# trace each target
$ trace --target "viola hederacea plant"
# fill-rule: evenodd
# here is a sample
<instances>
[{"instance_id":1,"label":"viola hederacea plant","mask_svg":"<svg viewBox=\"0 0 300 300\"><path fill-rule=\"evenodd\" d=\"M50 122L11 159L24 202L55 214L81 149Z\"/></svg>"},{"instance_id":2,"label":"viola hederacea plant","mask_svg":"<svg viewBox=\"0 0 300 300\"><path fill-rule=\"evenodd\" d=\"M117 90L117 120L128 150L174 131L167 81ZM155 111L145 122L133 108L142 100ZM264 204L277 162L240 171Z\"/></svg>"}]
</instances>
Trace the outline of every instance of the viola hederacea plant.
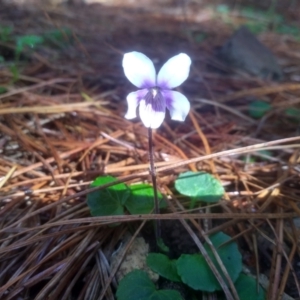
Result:
<instances>
[{"instance_id":1,"label":"viola hederacea plant","mask_svg":"<svg viewBox=\"0 0 300 300\"><path fill-rule=\"evenodd\" d=\"M129 81L140 89L127 95L128 111L124 118L131 119L136 118L136 110L139 105L139 115L145 127L155 129L161 125L165 117L166 107L169 111L172 120L184 121L190 109L190 104L188 100L182 93L172 90L180 85L187 79L190 70L191 60L187 54L181 53L169 59L161 68L157 75L152 61L146 56L139 52L132 52L124 54L123 63L124 72Z\"/></svg>"},{"instance_id":2,"label":"viola hederacea plant","mask_svg":"<svg viewBox=\"0 0 300 300\"><path fill-rule=\"evenodd\" d=\"M190 109L190 104L188 100L183 94L172 89L179 86L187 79L190 70L191 60L187 54L181 53L169 59L161 68L157 75L154 65L150 59L142 53L136 51L124 54L123 65L124 72L129 81L140 89L139 90L128 94L127 98L128 106L128 111L124 118L131 119L136 118L136 110L139 105L139 115L144 125L148 128L149 147L150 172L152 180L154 196L154 201L155 213L159 214L159 208L154 161L152 134L152 129L157 129L163 122L165 117L166 107L169 111L172 120L184 121ZM160 224L158 219L155 224L155 234L158 243L160 236Z\"/></svg>"}]
</instances>

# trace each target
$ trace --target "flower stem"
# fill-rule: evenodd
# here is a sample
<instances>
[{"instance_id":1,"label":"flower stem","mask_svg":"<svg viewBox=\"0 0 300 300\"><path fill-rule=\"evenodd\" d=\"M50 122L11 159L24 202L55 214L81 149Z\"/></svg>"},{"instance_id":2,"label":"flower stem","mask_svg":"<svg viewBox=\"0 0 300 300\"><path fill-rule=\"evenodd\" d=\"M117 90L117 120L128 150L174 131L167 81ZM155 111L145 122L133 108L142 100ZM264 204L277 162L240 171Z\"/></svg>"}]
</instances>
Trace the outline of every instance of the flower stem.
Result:
<instances>
[{"instance_id":1,"label":"flower stem","mask_svg":"<svg viewBox=\"0 0 300 300\"><path fill-rule=\"evenodd\" d=\"M154 163L153 141L152 134L152 129L148 127L149 152L150 172L151 177L152 181L154 197L154 210L155 214L159 214L160 213L158 197L157 191L156 174ZM160 237L160 220L156 220L155 223L155 232L156 242L158 242L158 240Z\"/></svg>"}]
</instances>

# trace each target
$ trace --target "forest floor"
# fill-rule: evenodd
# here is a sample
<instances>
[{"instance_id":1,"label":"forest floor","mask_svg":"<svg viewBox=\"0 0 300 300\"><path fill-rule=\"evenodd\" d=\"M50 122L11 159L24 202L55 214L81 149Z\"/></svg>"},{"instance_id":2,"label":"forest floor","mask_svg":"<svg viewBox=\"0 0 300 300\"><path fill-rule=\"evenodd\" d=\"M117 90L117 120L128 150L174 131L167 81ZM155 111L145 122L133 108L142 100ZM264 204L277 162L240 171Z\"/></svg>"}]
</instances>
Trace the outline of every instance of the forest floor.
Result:
<instances>
[{"instance_id":1,"label":"forest floor","mask_svg":"<svg viewBox=\"0 0 300 300\"><path fill-rule=\"evenodd\" d=\"M111 258L125 233L130 231L132 236L127 245L128 249L134 238L144 231L145 221L150 219L179 220L173 227L165 226L170 233L177 227L177 240L190 235L181 222L198 234L192 237L202 244L203 236L220 231L225 232L236 241L242 254L244 268L253 274L266 290L267 299L296 299L300 297L300 134L300 55L300 7L293 1L278 13L272 10L222 4L215 5L190 1L183 4L167 4L146 1L138 6L130 1L121 1L71 5L9 4L0 1L0 247L0 299L115 299L116 282L114 278L117 267L110 268ZM160 215L135 215L129 214L92 217L86 201L91 183L99 176L110 175L130 186L137 183L151 183L149 171L147 130L139 120L126 120L124 116L127 110L126 95L136 89L125 77L122 67L123 54L132 50L144 53L153 60L157 69L171 57L181 52L187 53L192 59L191 75L179 89L190 100L191 110L185 122L172 121L168 114L162 126L153 135L158 188L165 198L167 206ZM282 79L278 81L252 76L240 70L234 70L217 59L215 54L236 29L245 24L275 56L282 71ZM211 173L222 185L226 192L219 202L200 206L192 210L187 198L180 196L173 185L178 175L187 171ZM120 226L108 226L117 222Z\"/></svg>"}]
</instances>

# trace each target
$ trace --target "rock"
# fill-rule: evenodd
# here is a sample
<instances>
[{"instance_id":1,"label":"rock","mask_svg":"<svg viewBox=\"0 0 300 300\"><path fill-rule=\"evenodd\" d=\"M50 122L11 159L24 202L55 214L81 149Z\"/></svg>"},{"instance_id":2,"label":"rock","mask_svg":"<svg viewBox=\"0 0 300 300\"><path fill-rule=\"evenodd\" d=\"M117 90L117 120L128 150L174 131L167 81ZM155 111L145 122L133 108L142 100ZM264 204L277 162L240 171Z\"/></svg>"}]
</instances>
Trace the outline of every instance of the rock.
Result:
<instances>
[{"instance_id":1,"label":"rock","mask_svg":"<svg viewBox=\"0 0 300 300\"><path fill-rule=\"evenodd\" d=\"M232 68L241 70L259 78L270 79L277 81L282 79L282 71L275 58L272 52L266 47L244 26L242 26L233 34L217 52L217 58L227 65Z\"/></svg>"},{"instance_id":2,"label":"rock","mask_svg":"<svg viewBox=\"0 0 300 300\"><path fill-rule=\"evenodd\" d=\"M152 281L155 282L158 280L159 276L158 274L151 271L146 262L146 258L149 252L149 246L142 237L137 237L133 242L127 253L116 274L117 281L119 281L127 274L132 271L136 269L146 271ZM131 238L131 236L127 235L124 238L122 245L118 251L112 256L111 261L111 270L117 265L123 254L123 250L124 250L127 243Z\"/></svg>"}]
</instances>

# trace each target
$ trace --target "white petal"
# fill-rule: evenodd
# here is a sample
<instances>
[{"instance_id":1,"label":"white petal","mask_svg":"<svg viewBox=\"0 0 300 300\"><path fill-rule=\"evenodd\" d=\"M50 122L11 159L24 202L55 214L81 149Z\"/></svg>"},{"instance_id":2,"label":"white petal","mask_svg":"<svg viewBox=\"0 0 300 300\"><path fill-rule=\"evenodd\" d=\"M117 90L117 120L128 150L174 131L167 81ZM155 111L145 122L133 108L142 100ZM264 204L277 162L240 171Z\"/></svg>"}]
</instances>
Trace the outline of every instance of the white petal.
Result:
<instances>
[{"instance_id":1,"label":"white petal","mask_svg":"<svg viewBox=\"0 0 300 300\"><path fill-rule=\"evenodd\" d=\"M163 96L166 100L166 107L168 108L172 120L183 121L184 121L190 109L190 104L187 98L181 93L174 91L162 91Z\"/></svg>"},{"instance_id":2,"label":"white petal","mask_svg":"<svg viewBox=\"0 0 300 300\"><path fill-rule=\"evenodd\" d=\"M129 81L136 86L140 88L150 88L156 86L156 73L155 68L152 62L148 57L143 54L139 52L135 52L126 53L123 58L123 64L124 72Z\"/></svg>"},{"instance_id":3,"label":"white petal","mask_svg":"<svg viewBox=\"0 0 300 300\"><path fill-rule=\"evenodd\" d=\"M158 74L157 81L157 85L163 89L171 89L176 87L182 84L187 78L189 74L190 69L191 61L190 57L186 54L182 53L180 54L175 56L170 59L163 65Z\"/></svg>"},{"instance_id":4,"label":"white petal","mask_svg":"<svg viewBox=\"0 0 300 300\"><path fill-rule=\"evenodd\" d=\"M164 109L157 110L153 109L153 108L151 104L146 104L146 100L141 100L139 108L139 111L140 117L145 127L150 128L148 127L155 129L159 127L163 123L165 116L165 106Z\"/></svg>"},{"instance_id":5,"label":"white petal","mask_svg":"<svg viewBox=\"0 0 300 300\"><path fill-rule=\"evenodd\" d=\"M128 110L125 116L126 119L131 119L136 118L136 109L141 99L144 98L144 97L148 91L147 89L142 89L144 90L139 90L135 92L133 92L129 94L128 95L126 99L127 99L128 106Z\"/></svg>"}]
</instances>

